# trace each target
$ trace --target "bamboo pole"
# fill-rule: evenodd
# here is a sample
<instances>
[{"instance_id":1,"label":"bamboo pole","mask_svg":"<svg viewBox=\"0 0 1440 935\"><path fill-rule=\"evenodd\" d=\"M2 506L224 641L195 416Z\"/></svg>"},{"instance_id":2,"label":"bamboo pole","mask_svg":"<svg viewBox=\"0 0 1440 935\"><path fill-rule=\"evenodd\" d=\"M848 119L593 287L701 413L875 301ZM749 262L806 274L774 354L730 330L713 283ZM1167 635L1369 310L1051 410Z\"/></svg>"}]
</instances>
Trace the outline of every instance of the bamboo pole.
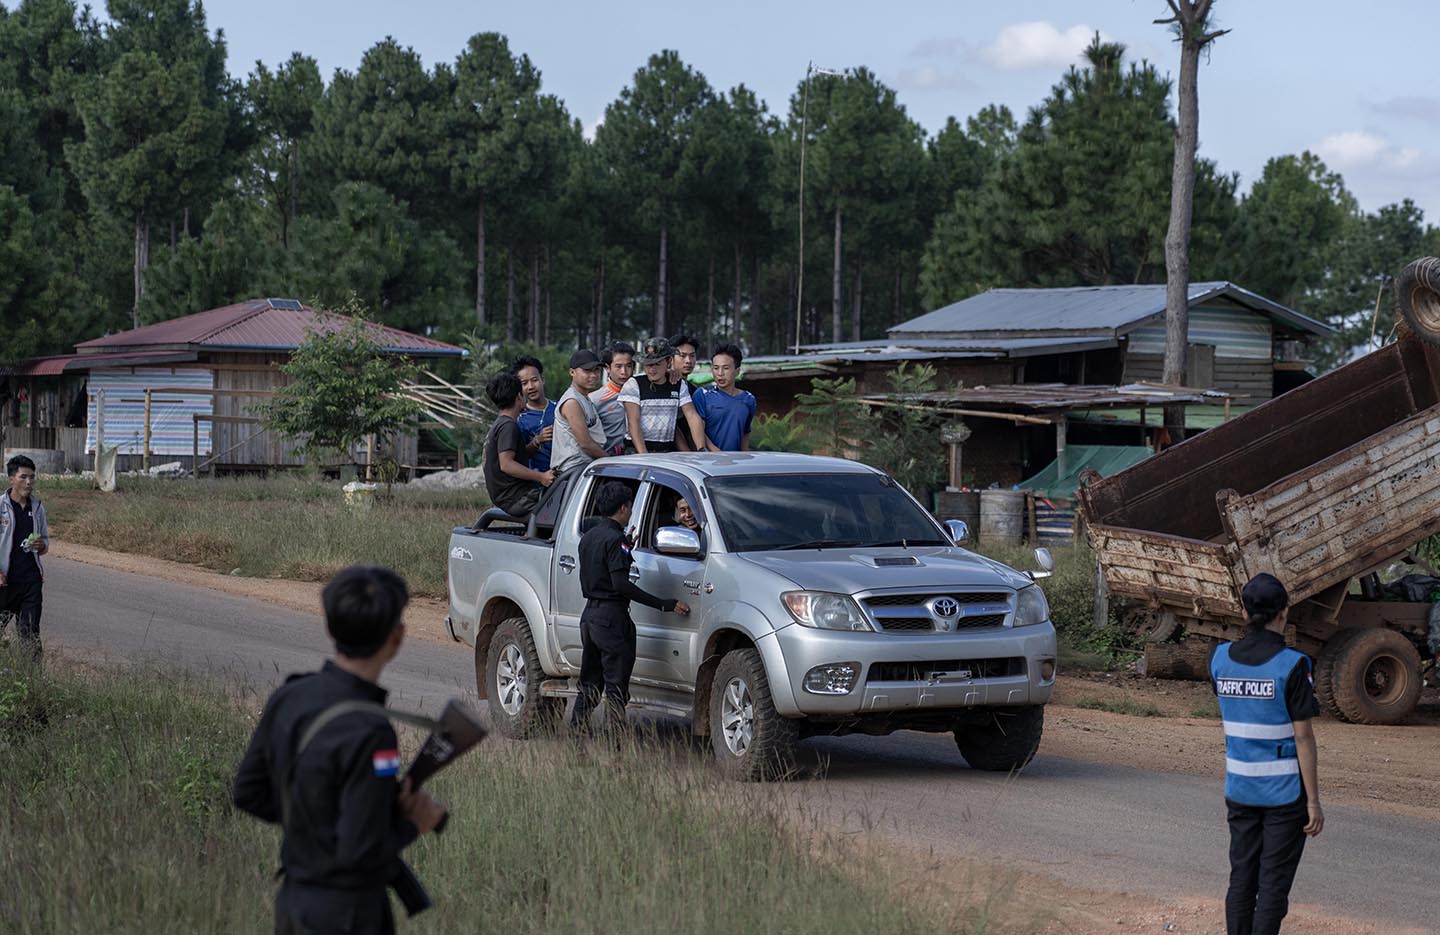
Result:
<instances>
[{"instance_id":1,"label":"bamboo pole","mask_svg":"<svg viewBox=\"0 0 1440 935\"><path fill-rule=\"evenodd\" d=\"M927 412L939 412L959 415L1010 420L1019 423L1042 425L1052 425L1054 420L1050 418L1031 416L1015 413L1007 413L934 406L925 406L881 400L862 399L856 400L864 405L880 407L901 408Z\"/></svg>"},{"instance_id":2,"label":"bamboo pole","mask_svg":"<svg viewBox=\"0 0 1440 935\"><path fill-rule=\"evenodd\" d=\"M152 417L152 392L151 388L146 388L144 400L144 418L145 422L142 461L142 469L148 473L151 465Z\"/></svg>"}]
</instances>

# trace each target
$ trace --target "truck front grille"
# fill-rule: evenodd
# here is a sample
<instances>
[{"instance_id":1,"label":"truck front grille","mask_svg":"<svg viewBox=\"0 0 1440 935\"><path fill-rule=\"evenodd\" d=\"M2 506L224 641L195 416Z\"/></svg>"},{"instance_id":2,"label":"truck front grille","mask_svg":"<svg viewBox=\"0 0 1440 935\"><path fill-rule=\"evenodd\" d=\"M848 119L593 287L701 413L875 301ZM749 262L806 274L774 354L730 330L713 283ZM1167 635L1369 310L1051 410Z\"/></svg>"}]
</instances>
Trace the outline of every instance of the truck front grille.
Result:
<instances>
[{"instance_id":1,"label":"truck front grille","mask_svg":"<svg viewBox=\"0 0 1440 935\"><path fill-rule=\"evenodd\" d=\"M927 681L946 676L953 678L966 671L970 673L968 678L979 679L1026 675L1026 660L1023 656L991 659L882 662L871 664L866 682L906 682Z\"/></svg>"},{"instance_id":2,"label":"truck front grille","mask_svg":"<svg viewBox=\"0 0 1440 935\"><path fill-rule=\"evenodd\" d=\"M1002 627L1011 609L1011 592L921 592L923 593L874 595L860 599L881 631L896 633L918 633L967 631ZM946 597L956 602L960 611L953 616L938 618L931 612L932 602Z\"/></svg>"}]
</instances>

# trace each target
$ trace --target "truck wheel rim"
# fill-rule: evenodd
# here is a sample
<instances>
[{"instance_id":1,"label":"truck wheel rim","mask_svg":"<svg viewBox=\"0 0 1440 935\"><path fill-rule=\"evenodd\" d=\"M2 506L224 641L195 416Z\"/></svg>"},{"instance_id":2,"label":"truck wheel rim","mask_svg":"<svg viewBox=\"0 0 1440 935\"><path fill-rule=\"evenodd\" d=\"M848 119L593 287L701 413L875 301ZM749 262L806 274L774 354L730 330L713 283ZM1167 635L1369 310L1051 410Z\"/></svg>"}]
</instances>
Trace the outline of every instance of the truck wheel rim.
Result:
<instances>
[{"instance_id":1,"label":"truck wheel rim","mask_svg":"<svg viewBox=\"0 0 1440 935\"><path fill-rule=\"evenodd\" d=\"M722 698L721 713L721 723L724 740L729 751L736 756L744 756L753 741L754 733L754 710L753 701L745 681L737 677L730 680L725 687Z\"/></svg>"},{"instance_id":2,"label":"truck wheel rim","mask_svg":"<svg viewBox=\"0 0 1440 935\"><path fill-rule=\"evenodd\" d=\"M1402 661L1393 656L1385 655L1373 660L1367 668L1364 679L1366 694L1376 704L1389 704L1395 702L1405 691L1408 686L1408 673Z\"/></svg>"},{"instance_id":3,"label":"truck wheel rim","mask_svg":"<svg viewBox=\"0 0 1440 935\"><path fill-rule=\"evenodd\" d=\"M496 691L502 708L509 716L516 716L524 705L526 699L527 679L525 657L516 644L510 643L503 648L498 659L496 673Z\"/></svg>"}]
</instances>

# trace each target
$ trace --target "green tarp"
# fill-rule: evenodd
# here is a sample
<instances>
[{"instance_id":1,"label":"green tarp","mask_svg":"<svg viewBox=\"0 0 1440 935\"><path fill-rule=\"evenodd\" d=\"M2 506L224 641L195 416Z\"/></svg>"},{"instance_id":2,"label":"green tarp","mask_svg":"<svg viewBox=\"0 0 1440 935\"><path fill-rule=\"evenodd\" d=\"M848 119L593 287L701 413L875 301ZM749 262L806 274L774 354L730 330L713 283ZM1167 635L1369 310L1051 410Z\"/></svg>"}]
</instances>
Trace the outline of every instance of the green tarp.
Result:
<instances>
[{"instance_id":1,"label":"green tarp","mask_svg":"<svg viewBox=\"0 0 1440 935\"><path fill-rule=\"evenodd\" d=\"M1063 462L1059 457L1035 475L1019 484L1019 488L1032 490L1038 495L1053 499L1073 500L1079 483L1079 475L1086 470L1094 470L1105 478L1143 460L1151 454L1150 449L1144 446L1115 446L1069 445L1063 453Z\"/></svg>"}]
</instances>

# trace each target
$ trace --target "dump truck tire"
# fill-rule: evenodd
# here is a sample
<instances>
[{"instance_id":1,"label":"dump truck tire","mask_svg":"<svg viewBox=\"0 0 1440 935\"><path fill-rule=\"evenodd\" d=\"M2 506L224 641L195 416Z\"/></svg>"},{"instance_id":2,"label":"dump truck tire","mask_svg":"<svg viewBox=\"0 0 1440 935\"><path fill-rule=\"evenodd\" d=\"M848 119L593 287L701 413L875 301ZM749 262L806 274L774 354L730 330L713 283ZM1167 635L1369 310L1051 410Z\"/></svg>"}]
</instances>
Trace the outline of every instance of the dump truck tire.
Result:
<instances>
[{"instance_id":1,"label":"dump truck tire","mask_svg":"<svg viewBox=\"0 0 1440 935\"><path fill-rule=\"evenodd\" d=\"M1411 262L1402 270L1394 285L1399 316L1412 332L1429 344L1440 346L1440 257L1422 257Z\"/></svg>"},{"instance_id":2,"label":"dump truck tire","mask_svg":"<svg viewBox=\"0 0 1440 935\"><path fill-rule=\"evenodd\" d=\"M1339 647L1331 672L1331 680L1334 703L1344 720L1365 724L1395 724L1412 713L1417 706L1422 689L1419 653L1409 639L1392 629L1363 629Z\"/></svg>"},{"instance_id":3,"label":"dump truck tire","mask_svg":"<svg viewBox=\"0 0 1440 935\"><path fill-rule=\"evenodd\" d=\"M1334 692L1334 670L1336 661L1343 647L1352 639L1365 631L1361 628L1347 628L1339 631L1326 642L1315 658L1313 680L1315 694L1323 712L1338 720L1348 720L1343 712L1336 704Z\"/></svg>"}]
</instances>

